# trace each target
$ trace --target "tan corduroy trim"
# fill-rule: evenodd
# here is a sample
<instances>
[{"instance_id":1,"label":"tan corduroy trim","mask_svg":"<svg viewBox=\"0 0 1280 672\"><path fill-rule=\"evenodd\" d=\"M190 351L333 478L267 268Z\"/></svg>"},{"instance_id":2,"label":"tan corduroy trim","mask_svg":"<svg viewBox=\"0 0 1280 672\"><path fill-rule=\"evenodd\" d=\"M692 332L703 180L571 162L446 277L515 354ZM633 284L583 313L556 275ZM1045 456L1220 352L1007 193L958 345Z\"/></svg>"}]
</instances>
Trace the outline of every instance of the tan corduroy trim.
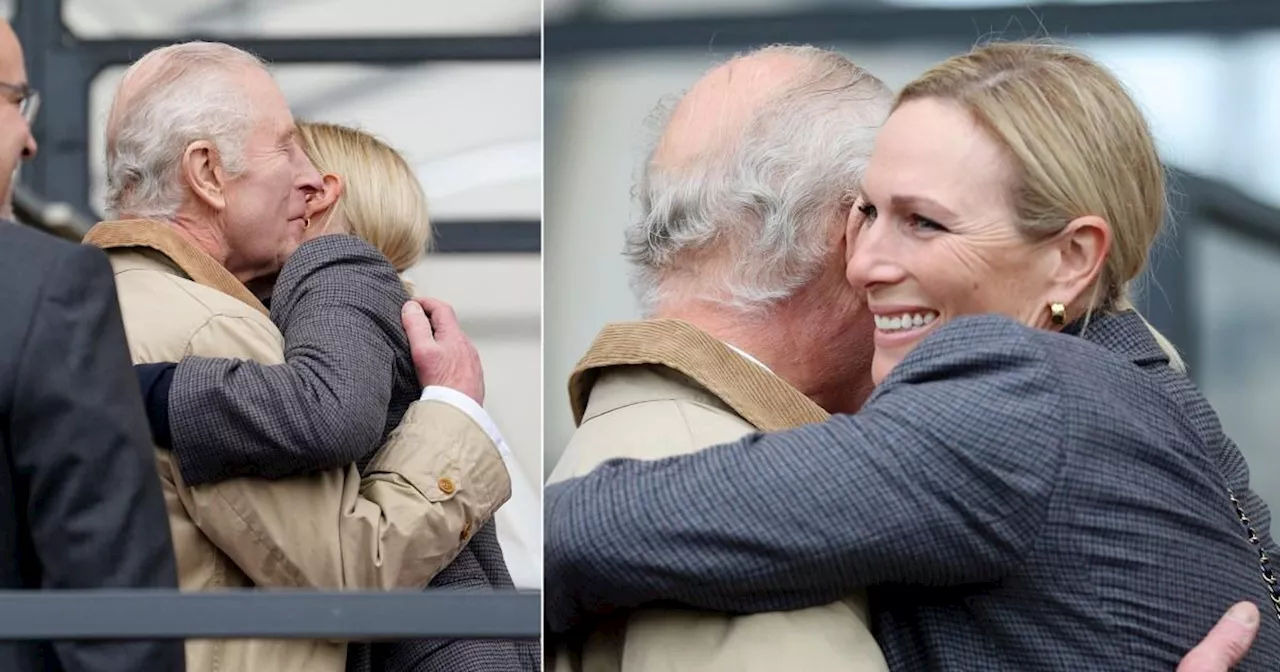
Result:
<instances>
[{"instance_id":1,"label":"tan corduroy trim","mask_svg":"<svg viewBox=\"0 0 1280 672\"><path fill-rule=\"evenodd\" d=\"M661 365L688 376L716 396L748 422L763 431L776 431L826 420L830 415L802 393L778 377L734 352L723 343L690 324L679 320L662 319L610 324L601 331L570 377L569 392L576 425L581 423L591 388L600 369L628 365Z\"/></svg>"},{"instance_id":2,"label":"tan corduroy trim","mask_svg":"<svg viewBox=\"0 0 1280 672\"><path fill-rule=\"evenodd\" d=\"M240 300L269 317L269 311L260 300L256 297L224 267L202 250L185 239L165 223L149 220L119 220L102 222L93 227L84 237L83 242L104 249L147 248L163 254L194 282L215 289Z\"/></svg>"}]
</instances>

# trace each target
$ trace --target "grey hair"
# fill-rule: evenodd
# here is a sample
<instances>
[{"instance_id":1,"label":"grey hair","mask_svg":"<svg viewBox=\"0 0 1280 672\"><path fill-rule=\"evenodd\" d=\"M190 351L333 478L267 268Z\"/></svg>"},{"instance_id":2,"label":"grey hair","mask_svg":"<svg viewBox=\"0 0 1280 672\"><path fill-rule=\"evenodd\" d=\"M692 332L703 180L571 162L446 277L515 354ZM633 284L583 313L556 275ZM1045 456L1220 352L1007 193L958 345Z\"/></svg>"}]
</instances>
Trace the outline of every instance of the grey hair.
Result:
<instances>
[{"instance_id":1,"label":"grey hair","mask_svg":"<svg viewBox=\"0 0 1280 672\"><path fill-rule=\"evenodd\" d=\"M747 54L782 54L803 58L809 65L793 82L754 111L741 137L722 151L705 154L687 165L667 167L653 161L656 146L650 151L637 188L641 217L627 229L624 254L632 264L631 286L647 316L668 297L668 281L688 269L696 298L742 311L764 310L794 294L818 275L829 252L830 229L852 204L852 191L861 180L877 132L891 109L894 94L885 84L838 53L813 47L774 45ZM700 264L703 254L730 254L718 264ZM654 117L669 121L672 109L661 104Z\"/></svg>"},{"instance_id":2,"label":"grey hair","mask_svg":"<svg viewBox=\"0 0 1280 672\"><path fill-rule=\"evenodd\" d=\"M106 165L106 209L111 216L172 220L183 203L185 192L179 174L182 156L190 143L205 139L215 145L222 166L231 177L244 171L244 150L255 117L251 99L231 75L246 68L265 68L265 62L252 54L226 44L195 41L158 48L139 59L126 72L119 85L107 122Z\"/></svg>"}]
</instances>

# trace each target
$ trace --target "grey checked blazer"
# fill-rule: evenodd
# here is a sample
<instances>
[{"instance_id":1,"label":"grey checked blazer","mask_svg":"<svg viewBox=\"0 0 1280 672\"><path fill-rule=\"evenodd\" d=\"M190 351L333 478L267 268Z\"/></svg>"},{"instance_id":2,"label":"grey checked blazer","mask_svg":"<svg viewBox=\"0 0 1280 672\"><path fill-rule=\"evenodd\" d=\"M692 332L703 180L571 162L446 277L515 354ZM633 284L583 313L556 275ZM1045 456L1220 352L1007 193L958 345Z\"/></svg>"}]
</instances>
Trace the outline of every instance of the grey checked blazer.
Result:
<instances>
[{"instance_id":1,"label":"grey checked blazer","mask_svg":"<svg viewBox=\"0 0 1280 672\"><path fill-rule=\"evenodd\" d=\"M170 392L170 417L174 456L188 484L215 482L245 475L275 478L359 464L362 470L418 397L420 389L401 322L401 308L408 297L394 268L375 248L352 236L326 235L303 244L288 260L279 276L271 302L271 317L284 335L287 364L270 366L236 360L189 357L178 364ZM347 670L393 672L536 671L539 655L536 643L504 640L433 640L350 646ZM492 520L479 529L457 558L431 581L429 588L513 588Z\"/></svg>"},{"instance_id":2,"label":"grey checked blazer","mask_svg":"<svg viewBox=\"0 0 1280 672\"><path fill-rule=\"evenodd\" d=\"M1280 670L1280 629L1260 567L1226 491L1232 486L1272 552L1269 511L1248 486L1248 467L1204 398L1168 361L1135 313L1095 317L1081 336L1034 330L996 316L968 316L941 326L903 360L856 415L655 462L619 460L546 490L546 619L551 631L564 632L601 614L659 601L740 614L827 604L859 586L868 588L875 634L894 670L1172 670L1233 602L1251 598L1263 611L1262 631L1240 671Z\"/></svg>"}]
</instances>

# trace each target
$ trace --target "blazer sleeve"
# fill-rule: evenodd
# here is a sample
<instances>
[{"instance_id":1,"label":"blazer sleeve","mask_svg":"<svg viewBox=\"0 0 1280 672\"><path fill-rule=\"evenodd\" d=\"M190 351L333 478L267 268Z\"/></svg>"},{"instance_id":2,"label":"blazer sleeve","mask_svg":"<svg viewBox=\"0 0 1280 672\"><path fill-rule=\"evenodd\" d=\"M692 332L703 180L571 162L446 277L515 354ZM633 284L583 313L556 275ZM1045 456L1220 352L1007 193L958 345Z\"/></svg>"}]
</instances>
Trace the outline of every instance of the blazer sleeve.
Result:
<instances>
[{"instance_id":1,"label":"blazer sleeve","mask_svg":"<svg viewBox=\"0 0 1280 672\"><path fill-rule=\"evenodd\" d=\"M147 425L130 362L112 275L104 254L90 247L74 246L51 270L19 364L11 433L14 467L27 495L27 516L41 568L44 589L141 588L177 589L177 575L165 505L151 450ZM61 642L53 644L63 668L70 671L143 670L183 670L182 642Z\"/></svg>"},{"instance_id":2,"label":"blazer sleeve","mask_svg":"<svg viewBox=\"0 0 1280 672\"><path fill-rule=\"evenodd\" d=\"M369 456L381 441L391 400L396 351L393 338L399 334L401 309L407 298L393 266L375 248L350 235L326 235L306 243L293 254L281 273L272 301L272 317L284 336L285 364L267 365L240 359L187 357L177 366L170 389L169 420L173 455L185 481L194 486L242 476L277 478L348 466Z\"/></svg>"},{"instance_id":3,"label":"blazer sleeve","mask_svg":"<svg viewBox=\"0 0 1280 672\"><path fill-rule=\"evenodd\" d=\"M511 483L499 451L486 431L460 409L438 400L414 402L401 424L361 475L354 465L274 481L245 477L193 487L182 482L180 470L171 470L178 494L196 526L261 588L366 589L422 588L462 550L476 529L510 498Z\"/></svg>"},{"instance_id":4,"label":"blazer sleeve","mask_svg":"<svg viewBox=\"0 0 1280 672\"><path fill-rule=\"evenodd\" d=\"M431 639L427 640L406 640L385 644L385 670L413 670L417 672L488 672L498 670L506 672L538 672L537 642L515 639ZM480 528L471 544L447 567L432 580L428 590L477 590L512 589L513 585L505 569L496 531L491 521ZM494 571L501 576L490 576Z\"/></svg>"},{"instance_id":5,"label":"blazer sleeve","mask_svg":"<svg viewBox=\"0 0 1280 672\"><path fill-rule=\"evenodd\" d=\"M605 463L589 475L546 488L546 605L548 628L565 632L584 617L662 600L729 613L789 610L827 604L857 589L890 582L932 586L999 580L1018 565L1035 538L1062 462L1058 394L1046 355L1027 329L1002 317L961 318L939 328L897 367L858 414L773 435L757 434L735 443L656 462L621 460Z\"/></svg>"}]
</instances>

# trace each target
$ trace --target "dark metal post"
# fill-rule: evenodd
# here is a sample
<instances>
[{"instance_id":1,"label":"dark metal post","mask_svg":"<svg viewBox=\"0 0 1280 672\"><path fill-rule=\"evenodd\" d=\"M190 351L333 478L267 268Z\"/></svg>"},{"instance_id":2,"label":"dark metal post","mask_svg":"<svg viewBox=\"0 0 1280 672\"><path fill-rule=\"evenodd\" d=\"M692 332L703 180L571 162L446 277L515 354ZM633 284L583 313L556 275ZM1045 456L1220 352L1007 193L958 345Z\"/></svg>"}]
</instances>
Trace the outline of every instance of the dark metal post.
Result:
<instances>
[{"instance_id":1,"label":"dark metal post","mask_svg":"<svg viewBox=\"0 0 1280 672\"><path fill-rule=\"evenodd\" d=\"M487 638L538 640L541 628L541 597L537 591L493 591L437 589L428 591L346 592L282 590L272 591L240 590L188 593L170 590L124 590L50 591L0 591L0 641L20 640L226 638L259 637L289 639L388 640L441 637L466 639Z\"/></svg>"}]
</instances>

